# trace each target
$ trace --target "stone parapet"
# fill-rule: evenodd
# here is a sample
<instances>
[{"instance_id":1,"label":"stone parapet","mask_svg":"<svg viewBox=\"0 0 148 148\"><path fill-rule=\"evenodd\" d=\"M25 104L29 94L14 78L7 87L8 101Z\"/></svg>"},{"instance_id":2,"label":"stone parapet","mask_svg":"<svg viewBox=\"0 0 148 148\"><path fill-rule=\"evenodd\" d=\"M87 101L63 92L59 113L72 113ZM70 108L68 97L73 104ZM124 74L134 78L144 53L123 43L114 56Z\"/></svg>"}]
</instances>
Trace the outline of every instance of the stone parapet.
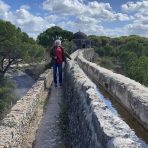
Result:
<instances>
[{"instance_id":1,"label":"stone parapet","mask_svg":"<svg viewBox=\"0 0 148 148\"><path fill-rule=\"evenodd\" d=\"M51 85L52 81L51 70L48 70L44 72L46 73L41 74L41 75L38 80L33 86L27 93L27 94L18 101L17 101L16 105L13 106L10 112L2 121L0 125L0 147L9 148L21 148L21 144L22 142L23 136L25 133L26 129L30 122L32 118L41 99L43 99L43 95L45 97L44 93L48 90Z\"/></svg>"},{"instance_id":2,"label":"stone parapet","mask_svg":"<svg viewBox=\"0 0 148 148\"><path fill-rule=\"evenodd\" d=\"M102 147L109 148L124 148L122 147L131 148L139 148L140 144L137 142L137 138L134 133L125 122L118 117L113 115L106 105L105 104L98 96L95 89L95 85L92 82L82 70L77 63L78 62L72 60L72 61L68 62L68 63L65 69L64 78L64 82L66 83L64 86L64 94L65 102L68 101L69 107L69 127L71 143L70 142L70 147L75 148L104 148ZM78 56L79 58L80 53L81 52L77 51L75 53L70 56L74 59Z\"/></svg>"},{"instance_id":3,"label":"stone parapet","mask_svg":"<svg viewBox=\"0 0 148 148\"><path fill-rule=\"evenodd\" d=\"M82 69L85 71L88 76L96 81L102 85L110 94L116 98L117 98L117 101L123 105L148 131L148 88L135 81L120 74L115 73L110 70L104 68L94 63L89 62L88 60L93 56L94 50L92 49L86 49L84 50L79 50L79 55L78 53L77 61Z\"/></svg>"}]
</instances>

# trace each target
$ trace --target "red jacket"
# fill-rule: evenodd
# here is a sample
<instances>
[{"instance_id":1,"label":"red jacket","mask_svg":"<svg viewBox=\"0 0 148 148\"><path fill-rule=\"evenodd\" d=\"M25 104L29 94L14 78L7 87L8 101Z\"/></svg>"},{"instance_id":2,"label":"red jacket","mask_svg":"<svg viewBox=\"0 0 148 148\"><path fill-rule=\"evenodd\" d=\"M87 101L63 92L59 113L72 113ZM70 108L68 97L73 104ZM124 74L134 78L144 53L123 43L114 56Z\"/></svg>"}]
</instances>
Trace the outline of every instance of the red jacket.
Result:
<instances>
[{"instance_id":1,"label":"red jacket","mask_svg":"<svg viewBox=\"0 0 148 148\"><path fill-rule=\"evenodd\" d=\"M52 48L51 47L50 54L51 58L52 58L51 62L52 64L57 63L57 58L54 57L57 57L57 48L59 47L55 46ZM66 62L66 58L67 58L71 59L70 55L66 52L65 52L63 47L60 47L62 51L62 61Z\"/></svg>"}]
</instances>

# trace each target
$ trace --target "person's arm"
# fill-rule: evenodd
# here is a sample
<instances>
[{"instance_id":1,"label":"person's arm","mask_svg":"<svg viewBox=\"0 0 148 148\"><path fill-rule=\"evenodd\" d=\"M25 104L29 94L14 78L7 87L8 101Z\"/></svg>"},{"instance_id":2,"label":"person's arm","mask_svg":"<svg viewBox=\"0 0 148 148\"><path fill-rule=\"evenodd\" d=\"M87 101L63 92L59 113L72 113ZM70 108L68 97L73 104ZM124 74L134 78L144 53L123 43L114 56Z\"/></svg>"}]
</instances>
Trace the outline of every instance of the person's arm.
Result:
<instances>
[{"instance_id":1,"label":"person's arm","mask_svg":"<svg viewBox=\"0 0 148 148\"><path fill-rule=\"evenodd\" d=\"M50 57L53 58L54 58L53 52L53 48L51 48L50 51ZM49 49L48 48L48 50L49 50Z\"/></svg>"},{"instance_id":2,"label":"person's arm","mask_svg":"<svg viewBox=\"0 0 148 148\"><path fill-rule=\"evenodd\" d=\"M65 57L69 58L71 61L71 59L70 55L66 52L64 52Z\"/></svg>"},{"instance_id":3,"label":"person's arm","mask_svg":"<svg viewBox=\"0 0 148 148\"><path fill-rule=\"evenodd\" d=\"M64 56L65 58L69 58L71 61L71 59L70 55L66 52L64 48L62 46Z\"/></svg>"},{"instance_id":4,"label":"person's arm","mask_svg":"<svg viewBox=\"0 0 148 148\"><path fill-rule=\"evenodd\" d=\"M51 48L50 53L51 58L53 59L57 59L57 58L54 54L54 48L55 47Z\"/></svg>"}]
</instances>

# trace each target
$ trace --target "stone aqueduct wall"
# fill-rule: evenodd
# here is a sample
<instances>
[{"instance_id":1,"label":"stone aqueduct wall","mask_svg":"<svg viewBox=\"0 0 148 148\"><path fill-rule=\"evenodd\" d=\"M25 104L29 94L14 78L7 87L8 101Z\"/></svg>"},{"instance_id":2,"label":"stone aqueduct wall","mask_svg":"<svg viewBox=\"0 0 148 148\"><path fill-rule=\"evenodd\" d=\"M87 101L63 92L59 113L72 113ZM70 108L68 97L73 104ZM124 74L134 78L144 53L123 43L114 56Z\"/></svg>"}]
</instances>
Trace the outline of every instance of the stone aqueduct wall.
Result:
<instances>
[{"instance_id":1,"label":"stone aqueduct wall","mask_svg":"<svg viewBox=\"0 0 148 148\"><path fill-rule=\"evenodd\" d=\"M134 115L137 120L147 129L148 129L148 88L145 87L139 83L124 76L120 74L113 73L113 72L102 67L94 63L89 62L88 60L91 60L94 54L94 53L93 49L87 49L83 51L81 50L77 59L77 60L80 66L87 74L91 78L95 80L100 83L103 87L121 103L132 115Z\"/></svg>"},{"instance_id":2,"label":"stone aqueduct wall","mask_svg":"<svg viewBox=\"0 0 148 148\"><path fill-rule=\"evenodd\" d=\"M67 65L64 76L65 82L64 88L65 96L65 103L67 100L70 107L69 110L69 122L70 140L71 142L69 147L76 148L119 148L123 147L130 148L139 148L141 144L138 144L137 139L134 132L130 129L128 125L118 117L113 115L102 100L98 96L95 89L95 85L92 82L82 70L76 61L71 60ZM77 51L72 54L72 58L80 57L80 53L81 52ZM89 65L87 65L87 69L89 69ZM82 66L80 62L79 60L80 65ZM85 64L83 65L86 68Z\"/></svg>"},{"instance_id":3,"label":"stone aqueduct wall","mask_svg":"<svg viewBox=\"0 0 148 148\"><path fill-rule=\"evenodd\" d=\"M3 119L1 124L0 127L0 148L21 148L22 139L26 129L30 122L34 114L39 103L43 97L47 97L47 90L51 85L52 81L51 72L52 71L48 70L40 76L38 80L28 92L25 96L20 99L14 107L12 107L11 112Z\"/></svg>"}]
</instances>

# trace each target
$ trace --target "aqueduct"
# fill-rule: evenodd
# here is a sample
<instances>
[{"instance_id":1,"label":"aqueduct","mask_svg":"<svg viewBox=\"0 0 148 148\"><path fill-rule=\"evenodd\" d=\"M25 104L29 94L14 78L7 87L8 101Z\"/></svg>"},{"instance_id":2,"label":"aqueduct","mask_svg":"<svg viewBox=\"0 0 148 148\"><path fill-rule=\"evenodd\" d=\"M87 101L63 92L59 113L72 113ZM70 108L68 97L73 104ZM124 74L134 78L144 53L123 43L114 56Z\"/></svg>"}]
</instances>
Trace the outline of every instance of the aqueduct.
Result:
<instances>
[{"instance_id":1,"label":"aqueduct","mask_svg":"<svg viewBox=\"0 0 148 148\"><path fill-rule=\"evenodd\" d=\"M131 115L148 131L148 89L139 83L124 76L119 74L114 73L111 71L101 67L93 62L90 62L94 60L94 53L93 49L84 49L86 50L79 49L70 56L72 56L72 60L68 62L64 69L64 82L63 91L64 97L62 100L68 103L70 109L68 114L69 120L69 129L71 134L70 136L71 140L70 147L75 148L124 148L137 148L142 147L138 137L135 133L120 116L114 114L107 105L100 97L97 92L96 84L93 82L99 83L107 91L113 96L115 97L117 102L121 104L129 113ZM53 87L52 84L52 70L48 70L42 74L38 80L23 98L20 99L15 106L12 107L11 111L2 121L0 128L0 148L21 148L23 139L28 127L31 120L32 119L41 100L46 100L48 94L48 90ZM56 143L51 138L48 142L43 139L38 143L38 139L44 136L39 136L36 141L35 148L42 147L50 147L57 147ZM49 100L51 100L50 106L52 107L52 103L55 104L59 102L53 102L57 98L62 96L57 93L62 93L62 91L56 91L54 87L51 97L49 93ZM49 119L48 125L44 125L50 128L50 124L55 124ZM39 132L45 134L46 130L39 129ZM46 146L42 146L42 144L47 142ZM55 115L59 113L60 112L54 112ZM48 111L52 114L52 110ZM55 96L58 94L58 97Z\"/></svg>"}]
</instances>

